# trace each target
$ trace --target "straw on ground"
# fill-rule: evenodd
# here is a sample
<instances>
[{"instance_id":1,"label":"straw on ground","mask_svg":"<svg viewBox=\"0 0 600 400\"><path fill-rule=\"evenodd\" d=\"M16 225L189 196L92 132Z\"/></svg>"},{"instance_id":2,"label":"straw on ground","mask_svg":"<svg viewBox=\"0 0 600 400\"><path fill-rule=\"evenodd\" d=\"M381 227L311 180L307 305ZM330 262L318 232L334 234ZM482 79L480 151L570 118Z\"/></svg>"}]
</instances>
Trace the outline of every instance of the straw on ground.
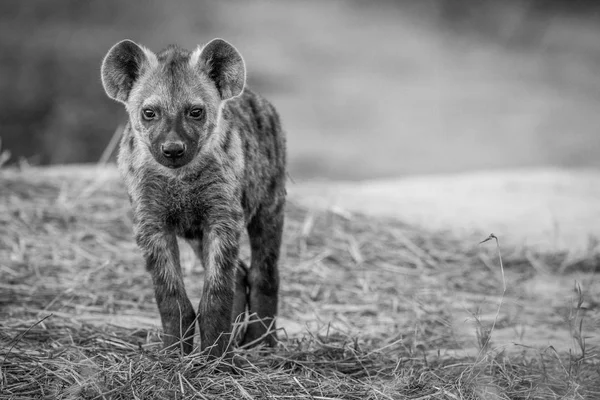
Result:
<instances>
[{"instance_id":1,"label":"straw on ground","mask_svg":"<svg viewBox=\"0 0 600 400\"><path fill-rule=\"evenodd\" d=\"M149 276L132 238L126 194L112 166L97 169L89 167L63 174L50 170L0 171L0 399L27 398L163 399L168 398L231 399L247 398L353 399L600 398L597 350L592 339L586 339L596 320L598 304L585 299L586 293L578 288L571 303L544 307L527 296L523 283L542 273L565 279L570 271L594 271L599 262L597 246L592 246L585 258L571 259L567 253L537 253L525 248L497 248L478 244L482 236L456 237L450 232L427 232L390 219L378 219L338 212L305 209L290 199L287 215L281 291L281 343L274 351L237 349L231 363L220 360L208 362L201 354L179 357L161 352L159 322ZM541 347L527 345L527 332L521 332L522 341L509 345L494 335L522 329L533 314L536 325L571 329L570 342ZM198 300L204 272L183 252L187 290ZM497 258L502 255L502 272Z\"/></svg>"}]
</instances>

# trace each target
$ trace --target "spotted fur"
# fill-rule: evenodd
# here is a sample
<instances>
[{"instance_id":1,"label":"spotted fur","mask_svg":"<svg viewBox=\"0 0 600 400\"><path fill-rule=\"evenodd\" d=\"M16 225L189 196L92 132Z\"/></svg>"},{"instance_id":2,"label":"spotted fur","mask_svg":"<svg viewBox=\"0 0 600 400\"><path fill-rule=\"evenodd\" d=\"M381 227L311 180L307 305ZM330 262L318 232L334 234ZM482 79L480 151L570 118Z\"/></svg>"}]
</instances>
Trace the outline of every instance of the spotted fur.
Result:
<instances>
[{"instance_id":1,"label":"spotted fur","mask_svg":"<svg viewBox=\"0 0 600 400\"><path fill-rule=\"evenodd\" d=\"M157 54L130 41L119 42L109 51L102 64L102 81L108 96L125 104L129 117L120 145L118 165L130 196L134 219L134 234L152 278L158 307L162 319L165 346L178 345L186 354L192 350L195 321L200 324L201 349L209 349L211 355L222 355L227 349L232 322L246 307L253 320L242 339L243 343L255 343L262 338L269 346L275 343L274 319L277 311L279 279L277 266L280 250L285 198L285 139L277 112L269 102L245 87L245 63L235 48L223 40L217 39L191 52L172 46ZM185 292L176 237L186 238L206 268L206 276L197 315ZM249 269L238 259L239 243L242 230L247 228L251 246L251 265ZM176 160L163 150L168 143L180 143L184 152ZM202 109L202 118L193 117L192 109ZM148 119L144 110L149 110L157 117Z\"/></svg>"}]
</instances>

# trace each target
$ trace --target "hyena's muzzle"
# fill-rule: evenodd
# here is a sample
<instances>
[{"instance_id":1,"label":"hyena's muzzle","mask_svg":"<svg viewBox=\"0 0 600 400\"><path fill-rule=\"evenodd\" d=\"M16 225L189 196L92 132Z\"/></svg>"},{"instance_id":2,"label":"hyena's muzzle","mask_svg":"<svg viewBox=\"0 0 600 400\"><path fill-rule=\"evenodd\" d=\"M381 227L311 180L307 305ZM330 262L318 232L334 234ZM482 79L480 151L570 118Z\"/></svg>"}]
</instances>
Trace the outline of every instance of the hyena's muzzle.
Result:
<instances>
[{"instance_id":1,"label":"hyena's muzzle","mask_svg":"<svg viewBox=\"0 0 600 400\"><path fill-rule=\"evenodd\" d=\"M151 136L151 152L156 161L165 166L174 169L179 168L189 163L197 155L198 140L191 135L182 134L174 130L169 130L164 133L159 134L152 138Z\"/></svg>"}]
</instances>

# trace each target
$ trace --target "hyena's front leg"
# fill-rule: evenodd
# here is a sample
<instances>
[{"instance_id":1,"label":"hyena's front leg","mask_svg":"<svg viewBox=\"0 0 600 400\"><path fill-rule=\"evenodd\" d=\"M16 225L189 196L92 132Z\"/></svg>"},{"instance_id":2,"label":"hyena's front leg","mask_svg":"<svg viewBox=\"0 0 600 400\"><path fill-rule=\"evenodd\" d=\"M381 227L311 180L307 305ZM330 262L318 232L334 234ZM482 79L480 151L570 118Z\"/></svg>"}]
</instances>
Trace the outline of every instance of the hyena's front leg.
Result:
<instances>
[{"instance_id":1,"label":"hyena's front leg","mask_svg":"<svg viewBox=\"0 0 600 400\"><path fill-rule=\"evenodd\" d=\"M210 227L203 243L203 263L206 272L204 286L199 308L198 315L202 350L209 349L210 356L220 356L226 352L230 339L232 317L234 298L235 276L238 259L239 239L240 235L237 223L228 223L220 226Z\"/></svg>"},{"instance_id":2,"label":"hyena's front leg","mask_svg":"<svg viewBox=\"0 0 600 400\"><path fill-rule=\"evenodd\" d=\"M149 232L143 229L138 229L136 236L138 244L144 252L147 268L152 277L155 292L155 296L162 322L164 335L163 340L165 348L181 349L184 354L188 354L192 351L196 317L195 312L186 294L181 271L178 246L175 235L159 231Z\"/></svg>"},{"instance_id":3,"label":"hyena's front leg","mask_svg":"<svg viewBox=\"0 0 600 400\"><path fill-rule=\"evenodd\" d=\"M242 260L238 260L237 268L235 270L235 274L234 296L231 319L232 323L244 322L247 309L248 299L248 283L247 281L248 267ZM201 262L204 258L203 257L202 240L187 240L196 255Z\"/></svg>"},{"instance_id":4,"label":"hyena's front leg","mask_svg":"<svg viewBox=\"0 0 600 400\"><path fill-rule=\"evenodd\" d=\"M248 300L248 283L247 279L248 271L248 267L242 260L238 260L237 267L235 273L235 283L234 287L235 289L233 306L232 317L232 322L234 323L239 321L243 321L247 310Z\"/></svg>"}]
</instances>

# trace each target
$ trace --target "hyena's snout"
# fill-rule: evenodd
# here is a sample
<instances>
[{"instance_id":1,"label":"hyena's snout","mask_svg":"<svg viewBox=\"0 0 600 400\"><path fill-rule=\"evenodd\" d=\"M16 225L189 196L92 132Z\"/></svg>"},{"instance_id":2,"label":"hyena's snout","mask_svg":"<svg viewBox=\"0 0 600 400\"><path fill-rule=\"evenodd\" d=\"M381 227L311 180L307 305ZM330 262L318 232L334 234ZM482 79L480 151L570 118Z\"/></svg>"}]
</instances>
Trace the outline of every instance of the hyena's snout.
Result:
<instances>
[{"instance_id":1,"label":"hyena's snout","mask_svg":"<svg viewBox=\"0 0 600 400\"><path fill-rule=\"evenodd\" d=\"M185 144L181 141L167 141L161 145L161 151L164 157L168 159L175 160L179 159L185 155L187 149Z\"/></svg>"},{"instance_id":2,"label":"hyena's snout","mask_svg":"<svg viewBox=\"0 0 600 400\"><path fill-rule=\"evenodd\" d=\"M176 132L170 132L162 136L155 139L152 145L152 152L156 161L169 168L175 169L183 166L189 163L193 158L195 154L194 150L197 146L197 142L192 139L184 137Z\"/></svg>"}]
</instances>

